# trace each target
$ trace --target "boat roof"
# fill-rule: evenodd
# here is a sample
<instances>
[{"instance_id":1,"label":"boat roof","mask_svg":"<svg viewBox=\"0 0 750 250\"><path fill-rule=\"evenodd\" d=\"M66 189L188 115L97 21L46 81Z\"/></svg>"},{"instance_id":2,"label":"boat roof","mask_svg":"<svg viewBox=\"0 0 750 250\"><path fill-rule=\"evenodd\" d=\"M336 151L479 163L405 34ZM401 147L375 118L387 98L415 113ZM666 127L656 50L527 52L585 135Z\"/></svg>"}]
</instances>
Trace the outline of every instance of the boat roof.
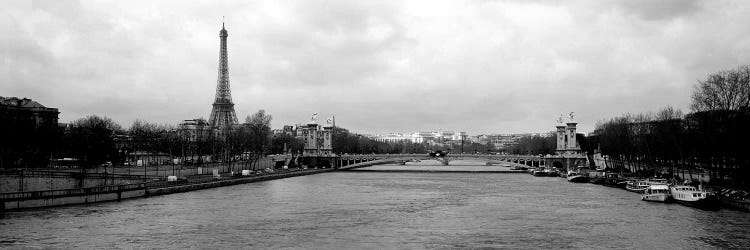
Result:
<instances>
[{"instance_id":1,"label":"boat roof","mask_svg":"<svg viewBox=\"0 0 750 250\"><path fill-rule=\"evenodd\" d=\"M650 185L649 188L652 189L669 189L669 186L667 185L658 184L656 185Z\"/></svg>"},{"instance_id":2,"label":"boat roof","mask_svg":"<svg viewBox=\"0 0 750 250\"><path fill-rule=\"evenodd\" d=\"M692 186L682 185L676 185L672 187L676 189L693 190L697 190L697 188Z\"/></svg>"}]
</instances>

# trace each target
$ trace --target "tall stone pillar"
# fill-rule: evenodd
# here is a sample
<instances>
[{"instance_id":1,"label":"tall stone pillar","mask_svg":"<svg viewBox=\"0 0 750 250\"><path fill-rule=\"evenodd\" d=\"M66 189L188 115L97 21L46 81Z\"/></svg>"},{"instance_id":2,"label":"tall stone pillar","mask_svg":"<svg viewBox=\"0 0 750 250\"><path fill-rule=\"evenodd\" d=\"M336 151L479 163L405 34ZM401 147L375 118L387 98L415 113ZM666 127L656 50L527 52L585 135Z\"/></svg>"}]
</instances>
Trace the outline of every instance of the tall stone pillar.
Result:
<instances>
[{"instance_id":1,"label":"tall stone pillar","mask_svg":"<svg viewBox=\"0 0 750 250\"><path fill-rule=\"evenodd\" d=\"M324 126L323 130L321 131L322 143L321 149L320 149L323 155L331 155L332 153L332 135L333 127L331 126Z\"/></svg>"},{"instance_id":2,"label":"tall stone pillar","mask_svg":"<svg viewBox=\"0 0 750 250\"><path fill-rule=\"evenodd\" d=\"M565 125L567 125L565 130L567 138L567 150L574 151L580 150L580 148L577 143L576 140L576 127L577 123L573 122L570 122Z\"/></svg>"},{"instance_id":3,"label":"tall stone pillar","mask_svg":"<svg viewBox=\"0 0 750 250\"><path fill-rule=\"evenodd\" d=\"M557 129L556 133L557 141L557 148L556 150L559 154L563 152L567 149L567 145L566 140L567 142L566 127L564 126L560 125L556 127Z\"/></svg>"},{"instance_id":4,"label":"tall stone pillar","mask_svg":"<svg viewBox=\"0 0 750 250\"><path fill-rule=\"evenodd\" d=\"M318 155L318 134L319 136L318 129L318 124L316 123L309 123L311 124L307 124L306 131L306 142L304 150L305 151L305 155Z\"/></svg>"}]
</instances>

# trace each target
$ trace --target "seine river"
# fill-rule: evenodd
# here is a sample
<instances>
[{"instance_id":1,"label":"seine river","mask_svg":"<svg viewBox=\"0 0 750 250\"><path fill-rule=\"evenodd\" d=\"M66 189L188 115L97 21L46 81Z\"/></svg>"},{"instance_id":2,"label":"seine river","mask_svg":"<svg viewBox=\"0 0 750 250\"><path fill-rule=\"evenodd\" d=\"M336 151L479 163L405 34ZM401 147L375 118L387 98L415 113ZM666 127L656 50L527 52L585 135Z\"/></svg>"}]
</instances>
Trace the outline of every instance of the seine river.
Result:
<instances>
[{"instance_id":1,"label":"seine river","mask_svg":"<svg viewBox=\"0 0 750 250\"><path fill-rule=\"evenodd\" d=\"M0 248L74 248L97 249L123 248L274 249L282 248L305 249L363 249L485 248L548 249L571 248L672 249L750 248L750 213L727 210L705 211L674 204L641 202L638 194L598 185L569 183L562 177L534 177L527 174L469 173L332 172L328 173L147 198L83 206L72 206L7 213L4 219L0 219ZM434 168L462 168L462 166L434 166ZM402 168L410 166L389 166L393 168Z\"/></svg>"}]
</instances>

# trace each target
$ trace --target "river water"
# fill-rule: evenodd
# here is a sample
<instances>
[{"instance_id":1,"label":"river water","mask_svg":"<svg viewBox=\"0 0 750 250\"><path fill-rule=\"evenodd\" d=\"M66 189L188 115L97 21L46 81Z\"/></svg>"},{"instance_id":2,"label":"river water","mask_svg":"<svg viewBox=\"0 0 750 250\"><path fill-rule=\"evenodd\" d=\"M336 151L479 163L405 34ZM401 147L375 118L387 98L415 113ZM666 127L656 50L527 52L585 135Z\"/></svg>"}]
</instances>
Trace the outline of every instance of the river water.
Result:
<instances>
[{"instance_id":1,"label":"river water","mask_svg":"<svg viewBox=\"0 0 750 250\"><path fill-rule=\"evenodd\" d=\"M750 214L731 210L705 211L675 204L663 204L640 201L640 195L623 190L590 184L575 184L558 177L534 177L528 174L478 173L402 173L374 172L335 172L139 199L82 206L71 206L5 213L5 218L0 220L0 248L82 248L91 249L114 248L167 248L232 249L242 248L265 249L271 248L334 249L510 248L546 248L691 249L732 248L750 248ZM461 168L461 166L439 166L434 168Z\"/></svg>"}]
</instances>

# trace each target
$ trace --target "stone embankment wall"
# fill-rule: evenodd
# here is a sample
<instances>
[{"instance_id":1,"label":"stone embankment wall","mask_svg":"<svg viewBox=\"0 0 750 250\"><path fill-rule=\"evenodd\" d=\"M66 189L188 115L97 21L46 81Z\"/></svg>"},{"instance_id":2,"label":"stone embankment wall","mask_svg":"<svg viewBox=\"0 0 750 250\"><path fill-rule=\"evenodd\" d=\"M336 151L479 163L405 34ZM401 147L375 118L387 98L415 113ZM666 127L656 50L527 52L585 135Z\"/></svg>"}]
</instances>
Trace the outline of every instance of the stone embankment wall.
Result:
<instances>
[{"instance_id":1,"label":"stone embankment wall","mask_svg":"<svg viewBox=\"0 0 750 250\"><path fill-rule=\"evenodd\" d=\"M218 187L285 178L334 171L334 169L312 169L308 170L295 171L231 178L219 179L198 183L181 183L158 182L123 185L82 188L78 189L69 189L25 192L0 194L0 213L4 210L14 210L32 208L91 203L109 201L116 201L124 199L162 195Z\"/></svg>"},{"instance_id":2,"label":"stone embankment wall","mask_svg":"<svg viewBox=\"0 0 750 250\"><path fill-rule=\"evenodd\" d=\"M139 183L143 182L143 178L138 176L116 175L92 174L86 174L84 179L81 174L73 172L28 171L24 170L11 173L4 173L0 175L0 193L29 192L38 191L85 188L107 186L131 184Z\"/></svg>"},{"instance_id":3,"label":"stone embankment wall","mask_svg":"<svg viewBox=\"0 0 750 250\"><path fill-rule=\"evenodd\" d=\"M335 169L316 169L314 170L298 171L274 174L241 178L218 180L209 182L185 185L163 187L157 188L148 188L146 194L148 196L164 195L167 194L191 191L233 185L256 182L263 181L286 178L298 176L314 174L332 171Z\"/></svg>"},{"instance_id":4,"label":"stone embankment wall","mask_svg":"<svg viewBox=\"0 0 750 250\"><path fill-rule=\"evenodd\" d=\"M48 207L75 204L83 204L108 201L113 201L144 196L146 192L146 183L136 184L96 187L91 188L71 189L10 193L0 194L0 213L4 210L12 210L28 208Z\"/></svg>"}]
</instances>

